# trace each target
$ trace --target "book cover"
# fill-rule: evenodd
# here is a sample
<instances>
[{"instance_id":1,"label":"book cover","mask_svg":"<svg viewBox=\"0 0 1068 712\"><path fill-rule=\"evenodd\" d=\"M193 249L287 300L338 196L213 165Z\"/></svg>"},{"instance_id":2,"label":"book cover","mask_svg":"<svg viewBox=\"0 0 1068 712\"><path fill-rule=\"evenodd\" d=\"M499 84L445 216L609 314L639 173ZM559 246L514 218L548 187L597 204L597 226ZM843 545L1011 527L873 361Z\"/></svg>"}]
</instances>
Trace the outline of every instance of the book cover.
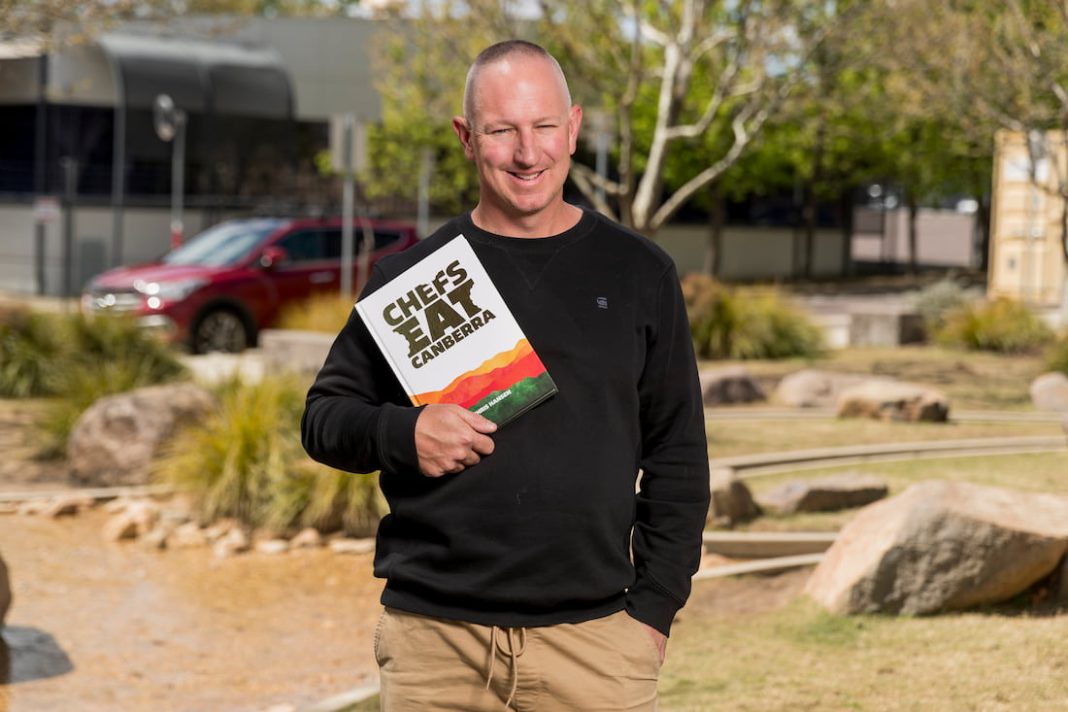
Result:
<instances>
[{"instance_id":1,"label":"book cover","mask_svg":"<svg viewBox=\"0 0 1068 712\"><path fill-rule=\"evenodd\" d=\"M464 236L459 235L369 295L360 299L355 307L414 405L446 403L458 404L502 426L557 392L557 387Z\"/></svg>"}]
</instances>

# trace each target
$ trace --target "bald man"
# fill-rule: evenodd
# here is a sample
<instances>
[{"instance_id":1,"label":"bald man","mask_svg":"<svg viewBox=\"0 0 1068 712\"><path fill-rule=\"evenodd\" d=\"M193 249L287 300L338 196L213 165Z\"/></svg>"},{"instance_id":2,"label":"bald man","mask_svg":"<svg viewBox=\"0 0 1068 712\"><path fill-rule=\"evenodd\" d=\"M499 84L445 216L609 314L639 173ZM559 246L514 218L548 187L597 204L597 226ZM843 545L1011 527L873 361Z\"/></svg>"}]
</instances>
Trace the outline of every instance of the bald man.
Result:
<instances>
[{"instance_id":1,"label":"bald man","mask_svg":"<svg viewBox=\"0 0 1068 712\"><path fill-rule=\"evenodd\" d=\"M380 484L391 510L379 527L374 574L386 579L375 642L383 710L530 711L655 710L657 679L673 617L686 601L698 563L709 494L703 410L678 276L669 257L644 237L564 200L563 190L582 120L558 63L541 46L511 40L484 49L468 72L461 115L451 125L479 176L479 203L416 246L377 265L364 293L370 293L458 234L466 236L557 385L559 393L503 428L457 405L412 406L360 319L353 317L343 329L308 396L302 429L304 446L315 459L350 472L380 471Z\"/></svg>"}]
</instances>

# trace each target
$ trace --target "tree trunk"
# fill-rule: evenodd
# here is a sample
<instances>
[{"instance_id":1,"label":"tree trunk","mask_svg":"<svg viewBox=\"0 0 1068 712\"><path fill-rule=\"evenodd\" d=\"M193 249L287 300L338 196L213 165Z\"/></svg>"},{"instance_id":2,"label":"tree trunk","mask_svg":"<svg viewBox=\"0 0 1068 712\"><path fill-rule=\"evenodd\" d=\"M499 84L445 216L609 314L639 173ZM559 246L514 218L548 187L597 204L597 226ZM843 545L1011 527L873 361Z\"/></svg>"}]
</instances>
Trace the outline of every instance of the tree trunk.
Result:
<instances>
[{"instance_id":1,"label":"tree trunk","mask_svg":"<svg viewBox=\"0 0 1068 712\"><path fill-rule=\"evenodd\" d=\"M918 274L918 241L917 226L918 204L916 196L912 190L906 190L906 197L908 212L908 233L909 255L908 274L913 275Z\"/></svg>"},{"instance_id":2,"label":"tree trunk","mask_svg":"<svg viewBox=\"0 0 1068 712\"><path fill-rule=\"evenodd\" d=\"M850 276L853 270L852 259L852 242L854 222L854 209L852 191L848 188L843 188L839 195L839 217L842 228L841 261L840 276Z\"/></svg>"},{"instance_id":3,"label":"tree trunk","mask_svg":"<svg viewBox=\"0 0 1068 712\"><path fill-rule=\"evenodd\" d=\"M704 273L710 276L718 278L720 272L723 228L725 221L725 199L720 188L720 184L717 180L710 187L712 203L709 213L709 229L703 268Z\"/></svg>"}]
</instances>

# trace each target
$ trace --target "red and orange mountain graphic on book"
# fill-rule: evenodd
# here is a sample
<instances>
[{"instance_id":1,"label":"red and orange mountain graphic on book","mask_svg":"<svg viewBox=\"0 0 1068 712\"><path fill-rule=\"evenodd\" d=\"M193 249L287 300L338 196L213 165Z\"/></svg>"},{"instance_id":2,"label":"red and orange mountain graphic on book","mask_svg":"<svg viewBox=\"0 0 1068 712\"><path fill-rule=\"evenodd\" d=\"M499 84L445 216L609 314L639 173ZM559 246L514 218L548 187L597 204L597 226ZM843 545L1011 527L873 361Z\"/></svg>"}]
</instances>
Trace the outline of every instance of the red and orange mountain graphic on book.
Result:
<instances>
[{"instance_id":1,"label":"red and orange mountain graphic on book","mask_svg":"<svg viewBox=\"0 0 1068 712\"><path fill-rule=\"evenodd\" d=\"M511 349L489 358L478 367L459 376L442 390L419 394L413 399L416 404L454 403L466 408L470 408L491 393L508 388L525 378L537 377L547 371L527 339L522 339Z\"/></svg>"}]
</instances>

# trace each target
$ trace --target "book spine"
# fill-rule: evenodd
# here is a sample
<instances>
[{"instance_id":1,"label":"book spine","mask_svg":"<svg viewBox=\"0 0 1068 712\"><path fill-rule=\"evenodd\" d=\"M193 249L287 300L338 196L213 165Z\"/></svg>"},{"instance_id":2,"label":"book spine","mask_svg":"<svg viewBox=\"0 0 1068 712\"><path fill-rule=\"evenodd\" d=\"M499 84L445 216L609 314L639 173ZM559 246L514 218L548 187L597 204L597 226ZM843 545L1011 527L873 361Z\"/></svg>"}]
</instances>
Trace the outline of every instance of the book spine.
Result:
<instances>
[{"instance_id":1,"label":"book spine","mask_svg":"<svg viewBox=\"0 0 1068 712\"><path fill-rule=\"evenodd\" d=\"M390 351L386 346L375 328L373 324L373 319L365 310L360 302L357 302L355 306L358 314L374 340L380 352L388 362L392 371L398 380L414 406L423 405L419 401L414 390L404 377L403 372L394 361Z\"/></svg>"}]
</instances>

